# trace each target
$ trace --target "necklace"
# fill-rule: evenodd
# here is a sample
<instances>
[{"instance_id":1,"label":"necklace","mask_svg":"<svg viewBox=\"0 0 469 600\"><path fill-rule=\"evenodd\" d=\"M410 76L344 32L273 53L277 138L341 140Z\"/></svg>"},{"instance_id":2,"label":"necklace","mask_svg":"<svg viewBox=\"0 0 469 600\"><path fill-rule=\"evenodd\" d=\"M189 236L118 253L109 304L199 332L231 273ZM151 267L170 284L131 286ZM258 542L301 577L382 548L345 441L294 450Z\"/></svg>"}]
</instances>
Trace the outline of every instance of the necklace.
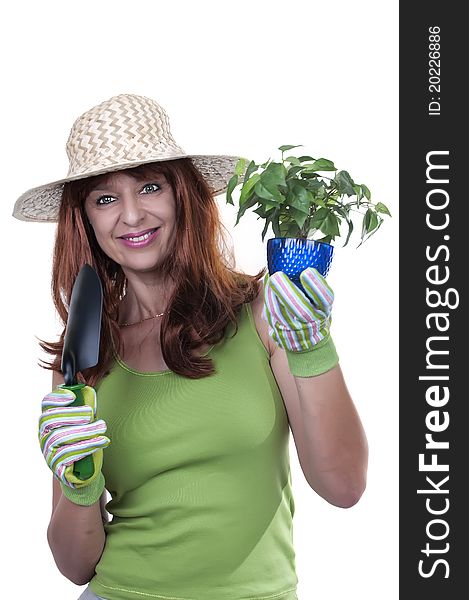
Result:
<instances>
[{"instance_id":1,"label":"necklace","mask_svg":"<svg viewBox=\"0 0 469 600\"><path fill-rule=\"evenodd\" d=\"M120 325L121 327L125 327L133 325L139 324L147 320L148 320L163 316L165 313L166 312L162 312L155 315L145 318L140 321L135 322L131 323L127 323L127 322Z\"/></svg>"}]
</instances>

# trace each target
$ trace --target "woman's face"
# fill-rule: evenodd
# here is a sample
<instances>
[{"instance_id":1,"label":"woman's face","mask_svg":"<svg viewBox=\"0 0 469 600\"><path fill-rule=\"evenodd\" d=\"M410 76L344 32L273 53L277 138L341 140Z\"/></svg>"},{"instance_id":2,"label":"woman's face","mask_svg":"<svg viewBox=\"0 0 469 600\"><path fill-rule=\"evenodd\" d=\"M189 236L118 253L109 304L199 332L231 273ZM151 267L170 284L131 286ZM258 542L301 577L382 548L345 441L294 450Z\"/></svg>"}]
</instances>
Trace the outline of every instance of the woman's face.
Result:
<instances>
[{"instance_id":1,"label":"woman's face","mask_svg":"<svg viewBox=\"0 0 469 600\"><path fill-rule=\"evenodd\" d=\"M124 270L143 271L150 271L159 265L167 253L175 232L175 198L171 187L164 176L160 174L144 180L138 180L123 171L111 174L90 191L85 201L85 211L93 229L98 243L105 254L119 264Z\"/></svg>"}]
</instances>

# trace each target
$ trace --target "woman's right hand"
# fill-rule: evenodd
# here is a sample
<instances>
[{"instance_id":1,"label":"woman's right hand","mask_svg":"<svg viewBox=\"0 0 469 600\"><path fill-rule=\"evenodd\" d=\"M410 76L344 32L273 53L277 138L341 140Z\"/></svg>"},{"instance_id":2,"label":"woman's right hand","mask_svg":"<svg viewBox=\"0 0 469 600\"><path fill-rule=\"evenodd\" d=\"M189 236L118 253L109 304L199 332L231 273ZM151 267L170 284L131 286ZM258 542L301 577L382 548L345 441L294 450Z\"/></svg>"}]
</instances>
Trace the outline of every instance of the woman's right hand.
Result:
<instances>
[{"instance_id":1,"label":"woman's right hand","mask_svg":"<svg viewBox=\"0 0 469 600\"><path fill-rule=\"evenodd\" d=\"M42 413L39 419L39 427L38 436L41 449L47 464L56 478L60 481L62 490L69 499L78 504L88 504L104 487L104 479L101 472L103 457L103 449L110 444L110 439L104 435L107 428L105 421L101 419L96 420L96 410L97 402L95 389L87 385L80 390L85 404L81 406L68 406L76 400L76 394L71 390L59 386L42 399ZM85 480L81 480L74 475L74 463L87 456L91 456L93 461L94 469L92 476ZM92 499L89 492L99 484L99 489L93 490Z\"/></svg>"}]
</instances>

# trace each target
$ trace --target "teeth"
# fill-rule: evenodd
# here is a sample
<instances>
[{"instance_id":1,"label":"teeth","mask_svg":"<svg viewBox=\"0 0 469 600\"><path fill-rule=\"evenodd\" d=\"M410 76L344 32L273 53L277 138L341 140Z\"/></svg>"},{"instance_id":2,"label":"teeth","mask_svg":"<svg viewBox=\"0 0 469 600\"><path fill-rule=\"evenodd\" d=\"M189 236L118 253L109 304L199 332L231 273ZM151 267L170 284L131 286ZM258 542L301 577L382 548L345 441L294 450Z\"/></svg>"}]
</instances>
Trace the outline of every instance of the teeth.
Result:
<instances>
[{"instance_id":1,"label":"teeth","mask_svg":"<svg viewBox=\"0 0 469 600\"><path fill-rule=\"evenodd\" d=\"M149 238L152 233L154 233L154 230L153 230L149 232L148 233L138 237L128 237L124 239L127 239L133 242L138 242L143 241Z\"/></svg>"}]
</instances>

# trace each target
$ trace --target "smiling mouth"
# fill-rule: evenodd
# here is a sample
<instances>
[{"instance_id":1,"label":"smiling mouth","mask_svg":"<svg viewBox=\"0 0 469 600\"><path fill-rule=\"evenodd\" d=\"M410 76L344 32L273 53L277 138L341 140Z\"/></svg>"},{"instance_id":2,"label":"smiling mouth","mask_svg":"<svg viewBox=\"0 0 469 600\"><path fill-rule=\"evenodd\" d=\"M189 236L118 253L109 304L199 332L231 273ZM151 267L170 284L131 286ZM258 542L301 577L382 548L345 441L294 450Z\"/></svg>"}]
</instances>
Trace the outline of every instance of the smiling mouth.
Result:
<instances>
[{"instance_id":1,"label":"smiling mouth","mask_svg":"<svg viewBox=\"0 0 469 600\"><path fill-rule=\"evenodd\" d=\"M159 227L157 227L150 230L146 233L142 235L135 237L125 236L121 236L121 239L133 242L142 242L148 239L153 233L159 229Z\"/></svg>"}]
</instances>

